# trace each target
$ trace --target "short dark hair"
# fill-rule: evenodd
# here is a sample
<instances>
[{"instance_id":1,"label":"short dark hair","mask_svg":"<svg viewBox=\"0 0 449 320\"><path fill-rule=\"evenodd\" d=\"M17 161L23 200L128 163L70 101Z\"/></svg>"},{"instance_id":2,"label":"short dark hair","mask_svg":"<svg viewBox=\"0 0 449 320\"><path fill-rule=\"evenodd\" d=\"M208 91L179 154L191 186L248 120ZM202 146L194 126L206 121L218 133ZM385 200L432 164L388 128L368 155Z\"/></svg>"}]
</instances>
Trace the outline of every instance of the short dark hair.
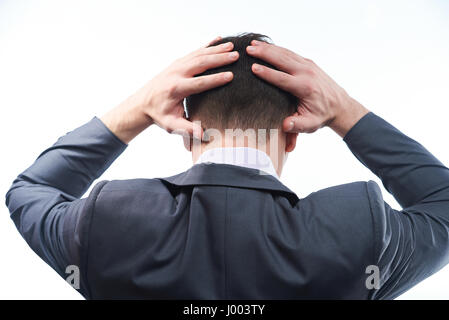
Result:
<instances>
[{"instance_id":1,"label":"short dark hair","mask_svg":"<svg viewBox=\"0 0 449 320\"><path fill-rule=\"evenodd\" d=\"M212 45L230 42L234 44L234 50L239 52L239 59L232 64L209 70L200 75L206 75L226 71L233 71L234 77L231 82L221 87L187 97L186 102L186 107L189 119L201 121L203 129L212 128L221 130L232 128L238 128L245 130L250 128L259 129L265 129L280 128L284 118L295 113L299 100L294 96L255 76L251 70L252 64L256 63L275 68L262 60L249 56L246 52L246 48L254 39L271 43L270 38L260 34L246 33L235 36L227 37L218 41Z\"/></svg>"}]
</instances>

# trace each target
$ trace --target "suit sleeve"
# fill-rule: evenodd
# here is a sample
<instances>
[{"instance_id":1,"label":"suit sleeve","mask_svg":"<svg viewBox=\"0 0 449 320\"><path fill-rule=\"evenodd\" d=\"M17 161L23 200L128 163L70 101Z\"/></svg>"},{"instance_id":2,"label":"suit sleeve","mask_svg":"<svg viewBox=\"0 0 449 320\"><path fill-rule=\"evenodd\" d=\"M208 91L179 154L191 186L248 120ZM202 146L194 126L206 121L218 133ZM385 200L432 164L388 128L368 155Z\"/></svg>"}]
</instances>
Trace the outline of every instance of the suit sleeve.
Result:
<instances>
[{"instance_id":1,"label":"suit sleeve","mask_svg":"<svg viewBox=\"0 0 449 320\"><path fill-rule=\"evenodd\" d=\"M383 201L379 187L373 182L366 184L373 217L375 258L381 274L380 289L372 291L372 299L391 299L396 297L439 270L449 262L449 169L445 166L420 144L407 136L375 114L369 113L358 122L348 133L344 139L352 152L362 163L381 179L384 186L395 198L403 209L399 211L393 209Z\"/></svg>"},{"instance_id":2,"label":"suit sleeve","mask_svg":"<svg viewBox=\"0 0 449 320\"><path fill-rule=\"evenodd\" d=\"M97 117L89 122L62 137L52 146L43 152L32 165L16 178L6 195L6 204L13 220L19 232L33 250L63 277L67 278L66 270L67 266L74 265L80 268L81 287L80 291L83 295L87 295L87 286L83 277L85 260L83 256L86 252L87 240L90 217L97 196L105 182L101 182L94 187L90 195L84 199L80 199L90 186L94 180L98 178L123 151L126 147Z\"/></svg>"}]
</instances>

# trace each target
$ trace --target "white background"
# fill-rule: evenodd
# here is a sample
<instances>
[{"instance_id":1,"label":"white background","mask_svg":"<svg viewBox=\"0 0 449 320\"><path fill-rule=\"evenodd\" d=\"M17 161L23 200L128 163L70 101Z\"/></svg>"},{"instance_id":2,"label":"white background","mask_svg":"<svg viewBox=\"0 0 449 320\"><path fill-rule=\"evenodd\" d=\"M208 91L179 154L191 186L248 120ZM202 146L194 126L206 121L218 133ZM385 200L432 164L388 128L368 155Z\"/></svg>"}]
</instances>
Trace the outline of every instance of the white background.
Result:
<instances>
[{"instance_id":1,"label":"white background","mask_svg":"<svg viewBox=\"0 0 449 320\"><path fill-rule=\"evenodd\" d=\"M448 136L449 16L449 1L231 1L4 1L0 0L0 133L1 139L0 191L4 195L14 178L34 161L38 154L53 143L58 137L90 120L95 115L100 116L123 100L175 59L186 54L219 35L225 36L247 31L265 33L277 43L315 61L356 99L412 137L420 141L444 163L449 164ZM379 180L356 160L339 137L327 128L312 135L300 135L297 148L290 156L282 178L283 182L301 197L321 188L358 180ZM0 298L51 299L82 299L82 297L31 251L15 229L5 206L0 206ZM190 155L183 149L181 138L170 135L155 127L149 129L131 143L127 150L100 179L168 176L190 168ZM449 299L449 266L405 294L400 298L419 299ZM399 208L393 198L383 189L385 199L394 207Z\"/></svg>"}]
</instances>

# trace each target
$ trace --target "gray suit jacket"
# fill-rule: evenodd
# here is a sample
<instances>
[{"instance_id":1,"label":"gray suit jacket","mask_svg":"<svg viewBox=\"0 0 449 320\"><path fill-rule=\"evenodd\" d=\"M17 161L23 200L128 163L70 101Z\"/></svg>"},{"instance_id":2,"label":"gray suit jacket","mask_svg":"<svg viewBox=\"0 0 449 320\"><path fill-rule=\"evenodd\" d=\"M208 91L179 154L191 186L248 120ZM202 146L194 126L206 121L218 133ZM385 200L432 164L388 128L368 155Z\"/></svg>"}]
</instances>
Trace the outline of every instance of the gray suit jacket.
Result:
<instances>
[{"instance_id":1,"label":"gray suit jacket","mask_svg":"<svg viewBox=\"0 0 449 320\"><path fill-rule=\"evenodd\" d=\"M70 264L78 266L81 273L81 294L87 298L222 299L367 299L394 298L449 263L449 170L423 147L374 114L370 112L354 126L344 139L350 149L359 160L381 179L386 189L391 192L404 209L398 212L383 201L380 189L375 182L357 182L333 187L315 192L302 200L271 175L260 175L257 170L223 164L200 164L183 173L167 178L99 182L87 198L79 199L89 187L127 147L97 118L60 138L53 146L43 152L32 166L17 177L6 196L6 203L18 230L34 251L62 276L67 278L66 269ZM367 278L375 273L372 266L380 269L379 289L367 286Z\"/></svg>"}]
</instances>

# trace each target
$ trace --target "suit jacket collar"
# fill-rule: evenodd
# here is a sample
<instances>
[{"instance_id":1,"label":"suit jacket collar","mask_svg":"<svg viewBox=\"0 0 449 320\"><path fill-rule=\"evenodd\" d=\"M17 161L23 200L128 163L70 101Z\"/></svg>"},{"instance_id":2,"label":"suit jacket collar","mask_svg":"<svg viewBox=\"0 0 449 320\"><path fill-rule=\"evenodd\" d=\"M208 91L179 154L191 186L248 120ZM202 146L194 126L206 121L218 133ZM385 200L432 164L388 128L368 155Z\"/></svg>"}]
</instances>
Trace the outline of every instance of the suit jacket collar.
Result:
<instances>
[{"instance_id":1,"label":"suit jacket collar","mask_svg":"<svg viewBox=\"0 0 449 320\"><path fill-rule=\"evenodd\" d=\"M272 191L285 196L290 202L292 206L295 206L299 200L296 194L284 185L276 178L259 170L232 165L209 163L200 163L192 167L188 170L177 175L165 178L158 179L176 187L177 186L213 185L265 190Z\"/></svg>"}]
</instances>

